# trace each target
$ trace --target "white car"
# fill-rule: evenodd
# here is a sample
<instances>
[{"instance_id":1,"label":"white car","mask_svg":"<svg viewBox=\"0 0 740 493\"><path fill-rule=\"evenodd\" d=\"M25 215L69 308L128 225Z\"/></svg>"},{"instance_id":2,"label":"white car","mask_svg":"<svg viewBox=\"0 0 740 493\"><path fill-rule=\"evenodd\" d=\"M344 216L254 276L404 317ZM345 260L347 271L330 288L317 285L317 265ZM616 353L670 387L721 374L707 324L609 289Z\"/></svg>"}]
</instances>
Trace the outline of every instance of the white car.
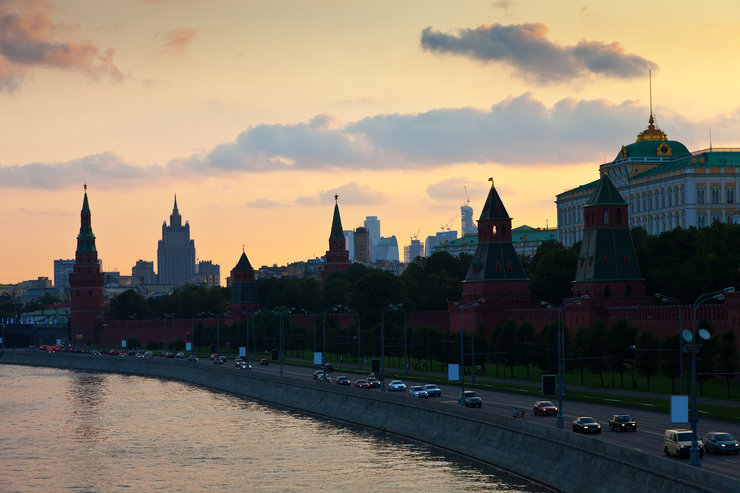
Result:
<instances>
[{"instance_id":1,"label":"white car","mask_svg":"<svg viewBox=\"0 0 740 493\"><path fill-rule=\"evenodd\" d=\"M405 391L407 388L405 384L401 381L399 380L395 380L389 383L389 391Z\"/></svg>"},{"instance_id":2,"label":"white car","mask_svg":"<svg viewBox=\"0 0 740 493\"><path fill-rule=\"evenodd\" d=\"M437 396L441 397L442 393L441 389L439 389L437 385L433 384L426 384L428 385L424 385L424 389L428 392L429 397Z\"/></svg>"},{"instance_id":3,"label":"white car","mask_svg":"<svg viewBox=\"0 0 740 493\"><path fill-rule=\"evenodd\" d=\"M408 392L409 396L413 397L422 398L427 398L428 400L429 395L427 391L425 390L423 386L411 386Z\"/></svg>"}]
</instances>

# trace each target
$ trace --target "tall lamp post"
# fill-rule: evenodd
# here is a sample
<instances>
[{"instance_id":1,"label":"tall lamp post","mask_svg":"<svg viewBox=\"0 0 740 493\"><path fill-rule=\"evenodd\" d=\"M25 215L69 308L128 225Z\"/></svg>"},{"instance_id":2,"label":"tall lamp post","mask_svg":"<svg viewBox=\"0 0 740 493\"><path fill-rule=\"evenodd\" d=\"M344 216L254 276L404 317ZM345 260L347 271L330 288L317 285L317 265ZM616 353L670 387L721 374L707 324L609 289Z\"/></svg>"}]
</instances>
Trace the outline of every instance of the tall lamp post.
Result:
<instances>
[{"instance_id":1,"label":"tall lamp post","mask_svg":"<svg viewBox=\"0 0 740 493\"><path fill-rule=\"evenodd\" d=\"M273 313L279 314L280 318L279 319L279 375L282 376L283 374L284 345L283 324L283 315L290 313L296 308L291 308L286 310L278 311L273 310Z\"/></svg>"},{"instance_id":2,"label":"tall lamp post","mask_svg":"<svg viewBox=\"0 0 740 493\"><path fill-rule=\"evenodd\" d=\"M584 299L588 299L590 295L586 294L578 298L565 300L557 307L543 301L542 304L550 308L557 308L558 312L557 350L558 380L559 380L558 401L558 413L556 423L556 427L560 429L564 429L563 402L563 396L565 389L565 349L564 336L563 311L564 307L575 304L580 305Z\"/></svg>"},{"instance_id":3,"label":"tall lamp post","mask_svg":"<svg viewBox=\"0 0 740 493\"><path fill-rule=\"evenodd\" d=\"M323 315L323 339L322 362L322 369L325 370L326 366L326 315L329 311L335 311L343 306L339 304L328 308L324 310ZM325 371L321 379L325 382L326 380L326 374Z\"/></svg>"},{"instance_id":4,"label":"tall lamp post","mask_svg":"<svg viewBox=\"0 0 740 493\"><path fill-rule=\"evenodd\" d=\"M306 309L302 309L302 311L306 314L311 314L313 319L313 340L314 338L313 351L315 354L316 350L316 330L315 326L316 314L311 310Z\"/></svg>"},{"instance_id":5,"label":"tall lamp post","mask_svg":"<svg viewBox=\"0 0 740 493\"><path fill-rule=\"evenodd\" d=\"M191 331L192 335L191 342L191 356L194 356L194 345L195 340L194 323L194 319L199 317L205 314L207 312L201 312L199 313L194 315L191 319Z\"/></svg>"},{"instance_id":6,"label":"tall lamp post","mask_svg":"<svg viewBox=\"0 0 740 493\"><path fill-rule=\"evenodd\" d=\"M127 316L126 325L126 347L128 350L129 334L129 320L132 318L136 318L138 314L132 314L134 315L129 315ZM137 347L138 345L138 337L137 339Z\"/></svg>"},{"instance_id":7,"label":"tall lamp post","mask_svg":"<svg viewBox=\"0 0 740 493\"><path fill-rule=\"evenodd\" d=\"M167 352L166 337L166 319L169 318L174 318L175 313L170 313L172 314L164 314L163 317L163 349L165 353ZM174 340L173 338L173 354L174 352ZM174 326L173 328L173 337L174 335Z\"/></svg>"},{"instance_id":8,"label":"tall lamp post","mask_svg":"<svg viewBox=\"0 0 740 493\"><path fill-rule=\"evenodd\" d=\"M397 305L398 310L402 311L404 315L404 361L405 359L404 366L404 377L408 377L408 370L409 366L408 362L407 341L407 322L406 311L402 306L402 302Z\"/></svg>"},{"instance_id":9,"label":"tall lamp post","mask_svg":"<svg viewBox=\"0 0 740 493\"><path fill-rule=\"evenodd\" d=\"M724 300L724 293L730 293L735 291L735 287L729 287L722 290L700 295L695 302L693 308L693 315L692 332L685 331L682 335L686 343L691 343L692 363L692 413L691 420L693 433L689 464L696 467L700 468L700 452L698 446L698 437L697 432L698 414L696 396L696 354L703 343L710 338L709 332L704 329L699 330L700 338L704 341L700 342L696 340L696 315L698 306L701 304L711 300Z\"/></svg>"},{"instance_id":10,"label":"tall lamp post","mask_svg":"<svg viewBox=\"0 0 740 493\"><path fill-rule=\"evenodd\" d=\"M356 310L345 306L345 310L346 310L357 315L357 343L358 347L357 351L358 367L358 371L362 371L361 360L361 355L360 332L360 319L359 312Z\"/></svg>"},{"instance_id":11,"label":"tall lamp post","mask_svg":"<svg viewBox=\"0 0 740 493\"><path fill-rule=\"evenodd\" d=\"M460 371L461 391L459 401L459 405L465 406L464 367L464 353L463 324L464 312L467 308L471 310L471 332L474 328L472 325L472 308L485 301L482 297L480 300L461 304L458 302L453 303L460 307L460 336L461 356Z\"/></svg>"},{"instance_id":12,"label":"tall lamp post","mask_svg":"<svg viewBox=\"0 0 740 493\"><path fill-rule=\"evenodd\" d=\"M395 305L391 304L382 311L381 318L381 391L384 392L385 390L385 378L384 355L384 318L385 314L389 312L398 310L401 306L401 304Z\"/></svg>"},{"instance_id":13,"label":"tall lamp post","mask_svg":"<svg viewBox=\"0 0 740 493\"><path fill-rule=\"evenodd\" d=\"M678 317L679 321L679 360L680 382L680 395L683 395L683 388L684 390L683 381L684 375L683 362L684 358L683 353L684 352L683 345L683 341L682 316L681 303L676 299L671 297L665 296L659 293L656 293L655 297L660 299L664 303L674 304L679 307L679 313Z\"/></svg>"},{"instance_id":14,"label":"tall lamp post","mask_svg":"<svg viewBox=\"0 0 740 493\"><path fill-rule=\"evenodd\" d=\"M246 341L245 354L247 367L248 369L250 368L249 363L248 351L249 341L249 323L250 319L256 312L257 311L252 311L247 314L246 335Z\"/></svg>"}]
</instances>

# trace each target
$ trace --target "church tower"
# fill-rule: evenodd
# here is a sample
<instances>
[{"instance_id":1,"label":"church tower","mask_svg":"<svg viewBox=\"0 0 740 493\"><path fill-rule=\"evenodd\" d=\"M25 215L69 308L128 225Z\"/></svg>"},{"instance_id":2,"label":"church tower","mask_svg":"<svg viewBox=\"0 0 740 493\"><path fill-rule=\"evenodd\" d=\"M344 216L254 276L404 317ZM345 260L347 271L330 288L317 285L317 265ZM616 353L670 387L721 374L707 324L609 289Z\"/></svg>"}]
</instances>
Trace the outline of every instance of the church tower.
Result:
<instances>
[{"instance_id":1,"label":"church tower","mask_svg":"<svg viewBox=\"0 0 740 493\"><path fill-rule=\"evenodd\" d=\"M628 223L628 206L602 167L600 180L596 189L583 209L584 221L584 232L573 289L573 297L579 297L589 293L590 298L628 298L645 296L644 280L641 276Z\"/></svg>"},{"instance_id":2,"label":"church tower","mask_svg":"<svg viewBox=\"0 0 740 493\"><path fill-rule=\"evenodd\" d=\"M249 261L244 251L237 264L231 272L232 288L228 308L227 322L232 323L246 317L246 315L258 311L262 308L255 283L254 270Z\"/></svg>"},{"instance_id":3,"label":"church tower","mask_svg":"<svg viewBox=\"0 0 740 493\"><path fill-rule=\"evenodd\" d=\"M71 330L71 340L73 344L84 344L90 340L89 344L100 343L99 331L94 329L100 327L104 313L104 299L103 295L104 277L98 258L94 236L91 225L91 213L85 186L85 192L81 215L81 225L77 240L74 269L69 275L72 325ZM97 337L93 336L93 332L98 333Z\"/></svg>"},{"instance_id":4,"label":"church tower","mask_svg":"<svg viewBox=\"0 0 740 493\"><path fill-rule=\"evenodd\" d=\"M347 270L350 264L349 257L349 253L346 248L345 239L341 222L341 219L338 207L338 195L335 195L335 204L333 220L329 241L330 248L326 253L325 258L326 260L322 271L321 282L325 282L333 271L338 270Z\"/></svg>"},{"instance_id":5,"label":"church tower","mask_svg":"<svg viewBox=\"0 0 740 493\"><path fill-rule=\"evenodd\" d=\"M517 255L512 242L512 221L491 179L492 185L478 221L478 244L463 285L463 298L464 302L485 299L487 304L499 300L508 302L529 300L529 281Z\"/></svg>"}]
</instances>

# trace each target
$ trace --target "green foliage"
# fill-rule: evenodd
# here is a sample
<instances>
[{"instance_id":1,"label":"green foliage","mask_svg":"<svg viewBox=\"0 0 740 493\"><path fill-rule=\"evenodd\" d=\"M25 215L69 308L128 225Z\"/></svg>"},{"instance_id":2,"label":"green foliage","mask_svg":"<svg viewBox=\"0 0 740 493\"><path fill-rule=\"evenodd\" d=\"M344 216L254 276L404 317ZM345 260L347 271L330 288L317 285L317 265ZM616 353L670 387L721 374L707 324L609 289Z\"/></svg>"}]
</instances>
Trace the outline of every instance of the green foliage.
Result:
<instances>
[{"instance_id":1,"label":"green foliage","mask_svg":"<svg viewBox=\"0 0 740 493\"><path fill-rule=\"evenodd\" d=\"M418 310L446 310L448 301L459 301L461 297L461 283L465 278L473 257L462 253L459 258L453 256L446 252L436 252L430 257L418 257L411 263L400 277L406 285L408 297L414 301Z\"/></svg>"},{"instance_id":2,"label":"green foliage","mask_svg":"<svg viewBox=\"0 0 740 493\"><path fill-rule=\"evenodd\" d=\"M718 372L723 373L728 373L725 376L727 384L727 398L730 399L730 379L735 377L732 373L737 372L740 361L740 355L737 348L737 335L733 329L728 329L720 335L719 344L719 348L717 352L718 366Z\"/></svg>"},{"instance_id":3,"label":"green foliage","mask_svg":"<svg viewBox=\"0 0 740 493\"><path fill-rule=\"evenodd\" d=\"M640 333L636 342L636 349L635 366L641 375L647 378L647 390L650 391L650 378L658 374L659 366L659 352L657 351L660 347L660 340L648 330L644 329Z\"/></svg>"},{"instance_id":4,"label":"green foliage","mask_svg":"<svg viewBox=\"0 0 740 493\"><path fill-rule=\"evenodd\" d=\"M559 305L564 299L572 296L571 284L575 277L578 256L578 252L571 248L567 248L558 242L551 240L540 245L531 263L532 272L530 276L530 290L532 298L542 300L552 304Z\"/></svg>"}]
</instances>

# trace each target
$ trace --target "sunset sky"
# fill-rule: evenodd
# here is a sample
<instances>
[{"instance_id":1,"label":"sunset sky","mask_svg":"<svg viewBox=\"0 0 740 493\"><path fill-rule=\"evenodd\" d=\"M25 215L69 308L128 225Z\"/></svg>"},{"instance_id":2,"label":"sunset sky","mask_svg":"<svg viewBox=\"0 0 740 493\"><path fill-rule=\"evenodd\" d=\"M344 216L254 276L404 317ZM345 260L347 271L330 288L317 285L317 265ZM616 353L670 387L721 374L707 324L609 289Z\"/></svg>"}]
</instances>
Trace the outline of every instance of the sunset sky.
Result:
<instances>
[{"instance_id":1,"label":"sunset sky","mask_svg":"<svg viewBox=\"0 0 740 493\"><path fill-rule=\"evenodd\" d=\"M402 248L419 229L422 240L453 218L465 200L465 184L477 219L492 176L515 225L555 226L555 194L598 178L598 164L609 161L647 125L649 98L648 70L652 69L653 110L660 129L692 150L709 147L709 128L715 147L740 146L740 29L739 1L497 1L125 0L0 0L0 284L53 276L53 260L74 258L84 183L88 185L93 229L104 268L128 275L137 260L155 261L162 223L170 217L175 193L183 220L189 220L198 258L220 264L223 280L245 250L253 266L280 264L321 256L327 249L336 192L345 230L361 226L366 215L379 216L382 236L396 235Z\"/></svg>"}]
</instances>

